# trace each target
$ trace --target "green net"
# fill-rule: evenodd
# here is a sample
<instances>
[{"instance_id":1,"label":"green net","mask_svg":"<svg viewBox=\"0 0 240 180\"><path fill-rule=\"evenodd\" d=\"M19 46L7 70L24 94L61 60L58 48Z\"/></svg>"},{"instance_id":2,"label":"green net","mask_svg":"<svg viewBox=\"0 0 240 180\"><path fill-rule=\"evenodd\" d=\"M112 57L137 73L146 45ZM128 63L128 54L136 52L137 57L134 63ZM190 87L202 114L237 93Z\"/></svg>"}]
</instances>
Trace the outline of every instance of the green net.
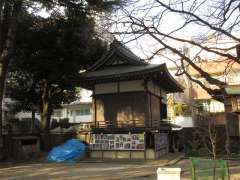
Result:
<instances>
[{"instance_id":1,"label":"green net","mask_svg":"<svg viewBox=\"0 0 240 180\"><path fill-rule=\"evenodd\" d=\"M201 159L203 158L191 158L191 170L192 180L230 180L229 178L229 174L227 162L223 160Z\"/></svg>"}]
</instances>

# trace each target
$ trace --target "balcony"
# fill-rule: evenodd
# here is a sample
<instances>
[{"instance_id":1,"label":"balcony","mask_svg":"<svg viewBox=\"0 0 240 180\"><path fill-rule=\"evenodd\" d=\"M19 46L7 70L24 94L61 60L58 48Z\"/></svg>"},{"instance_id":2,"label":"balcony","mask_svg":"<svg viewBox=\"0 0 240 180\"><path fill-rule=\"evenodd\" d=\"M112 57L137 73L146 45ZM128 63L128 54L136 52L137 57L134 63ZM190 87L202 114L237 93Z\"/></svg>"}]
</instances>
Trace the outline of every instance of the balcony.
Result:
<instances>
[{"instance_id":1,"label":"balcony","mask_svg":"<svg viewBox=\"0 0 240 180\"><path fill-rule=\"evenodd\" d=\"M91 126L94 131L105 131L110 132L121 131L133 131L154 130L169 130L175 125L173 125L168 121L162 120L157 124L147 125L141 124L143 123L125 124L121 124L106 122L97 122L95 125L94 122Z\"/></svg>"}]
</instances>

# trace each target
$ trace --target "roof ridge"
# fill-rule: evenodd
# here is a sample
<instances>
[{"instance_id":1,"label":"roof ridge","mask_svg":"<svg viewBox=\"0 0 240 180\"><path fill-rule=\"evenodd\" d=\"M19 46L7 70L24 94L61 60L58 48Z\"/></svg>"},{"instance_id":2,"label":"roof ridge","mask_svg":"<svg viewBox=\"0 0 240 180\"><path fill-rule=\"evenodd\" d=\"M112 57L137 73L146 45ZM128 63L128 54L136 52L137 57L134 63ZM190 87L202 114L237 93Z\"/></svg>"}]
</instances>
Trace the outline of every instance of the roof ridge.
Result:
<instances>
[{"instance_id":1,"label":"roof ridge","mask_svg":"<svg viewBox=\"0 0 240 180\"><path fill-rule=\"evenodd\" d=\"M146 64L146 62L145 62L139 57L132 52L129 48L119 41L115 39L114 40L111 44L110 46L115 49L118 50L119 53L125 57L129 59L127 60L131 60L132 63L137 64ZM126 51L124 54L123 50Z\"/></svg>"},{"instance_id":2,"label":"roof ridge","mask_svg":"<svg viewBox=\"0 0 240 180\"><path fill-rule=\"evenodd\" d=\"M136 65L145 65L149 63L144 62L130 50L123 44L115 39L114 40L110 45L110 47L108 51L102 55L102 57L96 61L93 65L89 67L86 71L93 71L97 69L106 63L112 56L115 53L120 56L122 57L131 64Z\"/></svg>"}]
</instances>

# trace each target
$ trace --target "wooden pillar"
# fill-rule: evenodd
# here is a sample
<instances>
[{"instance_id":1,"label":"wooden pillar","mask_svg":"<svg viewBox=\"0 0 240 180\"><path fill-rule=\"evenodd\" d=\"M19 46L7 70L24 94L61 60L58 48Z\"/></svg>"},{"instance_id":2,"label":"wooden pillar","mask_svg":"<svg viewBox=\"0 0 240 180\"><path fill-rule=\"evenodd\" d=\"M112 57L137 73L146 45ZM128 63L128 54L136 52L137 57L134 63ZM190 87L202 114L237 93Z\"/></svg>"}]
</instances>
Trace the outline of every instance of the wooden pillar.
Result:
<instances>
[{"instance_id":1,"label":"wooden pillar","mask_svg":"<svg viewBox=\"0 0 240 180\"><path fill-rule=\"evenodd\" d=\"M150 93L148 94L149 98L150 112L150 127L152 127L152 107L151 94Z\"/></svg>"},{"instance_id":2,"label":"wooden pillar","mask_svg":"<svg viewBox=\"0 0 240 180\"><path fill-rule=\"evenodd\" d=\"M92 96L93 100L93 104L94 116L94 124L96 128L97 126L97 108L96 101L95 90L95 86L93 89L93 95Z\"/></svg>"},{"instance_id":3,"label":"wooden pillar","mask_svg":"<svg viewBox=\"0 0 240 180\"><path fill-rule=\"evenodd\" d=\"M144 150L144 160L146 160L146 132L144 132L144 147L145 145Z\"/></svg>"},{"instance_id":4,"label":"wooden pillar","mask_svg":"<svg viewBox=\"0 0 240 180\"><path fill-rule=\"evenodd\" d=\"M93 106L94 112L94 122L96 128L97 126L97 108L95 96L93 100L94 104L94 108Z\"/></svg>"},{"instance_id":5,"label":"wooden pillar","mask_svg":"<svg viewBox=\"0 0 240 180\"><path fill-rule=\"evenodd\" d=\"M159 100L160 114L160 122L162 119L162 112L161 114L162 108L162 91L160 87L160 96Z\"/></svg>"}]
</instances>

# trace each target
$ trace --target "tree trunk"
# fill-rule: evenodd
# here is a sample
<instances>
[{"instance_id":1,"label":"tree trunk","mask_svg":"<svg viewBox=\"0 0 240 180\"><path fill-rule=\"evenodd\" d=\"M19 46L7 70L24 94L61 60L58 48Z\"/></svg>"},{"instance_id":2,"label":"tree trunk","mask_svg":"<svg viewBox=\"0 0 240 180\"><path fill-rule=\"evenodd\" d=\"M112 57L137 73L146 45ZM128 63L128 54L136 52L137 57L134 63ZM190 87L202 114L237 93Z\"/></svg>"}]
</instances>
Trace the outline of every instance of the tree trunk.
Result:
<instances>
[{"instance_id":1,"label":"tree trunk","mask_svg":"<svg viewBox=\"0 0 240 180\"><path fill-rule=\"evenodd\" d=\"M2 134L2 128L3 114L3 93L4 95L3 91L4 89L3 85L4 83L2 79L3 79L1 75L2 74L0 71L0 137ZM1 72L1 68L0 70Z\"/></svg>"},{"instance_id":2,"label":"tree trunk","mask_svg":"<svg viewBox=\"0 0 240 180\"><path fill-rule=\"evenodd\" d=\"M34 131L35 123L35 118L36 120L35 115L35 110L33 106L32 108L32 113L31 126L31 133L35 132Z\"/></svg>"},{"instance_id":3,"label":"tree trunk","mask_svg":"<svg viewBox=\"0 0 240 180\"><path fill-rule=\"evenodd\" d=\"M2 135L2 131L3 119L3 103L4 91L5 83L6 69L6 65L7 67L6 63L2 62L1 61L0 59L0 135Z\"/></svg>"},{"instance_id":4,"label":"tree trunk","mask_svg":"<svg viewBox=\"0 0 240 180\"><path fill-rule=\"evenodd\" d=\"M49 85L47 81L48 80L43 80L43 85L42 102L42 112L40 114L40 124L43 134L43 143L42 143L44 147L43 148L44 151L48 151L50 147L50 139L49 134L50 126L50 122L52 111L50 100L51 96Z\"/></svg>"},{"instance_id":5,"label":"tree trunk","mask_svg":"<svg viewBox=\"0 0 240 180\"><path fill-rule=\"evenodd\" d=\"M49 133L50 127L50 122L52 111L49 105L49 103L45 103L43 108L43 112L41 112L41 121L40 119L41 123L40 122L41 126L41 130L42 129L44 133Z\"/></svg>"},{"instance_id":6,"label":"tree trunk","mask_svg":"<svg viewBox=\"0 0 240 180\"><path fill-rule=\"evenodd\" d=\"M50 123L52 111L49 105L49 103L45 103L47 104L44 104L43 112L41 114L41 128L43 131L43 149L44 151L48 151L50 147L51 144L49 143L51 142L50 139Z\"/></svg>"},{"instance_id":7,"label":"tree trunk","mask_svg":"<svg viewBox=\"0 0 240 180\"><path fill-rule=\"evenodd\" d=\"M216 133L215 124L211 124L214 123L210 121L213 121L209 119L208 129L209 137L211 145L211 149L214 161L216 158L216 137L217 137Z\"/></svg>"},{"instance_id":8,"label":"tree trunk","mask_svg":"<svg viewBox=\"0 0 240 180\"><path fill-rule=\"evenodd\" d=\"M1 95L0 100L0 139L2 135L2 126L3 122L2 124L3 118L3 113L2 102L3 100Z\"/></svg>"},{"instance_id":9,"label":"tree trunk","mask_svg":"<svg viewBox=\"0 0 240 180\"><path fill-rule=\"evenodd\" d=\"M49 125L48 118L49 108L49 104L44 102L43 107L40 118L41 118L40 121L41 129L43 133L42 134L42 142L43 148L41 148L45 151L48 151L50 147L48 146L50 146L49 135L49 127L48 123Z\"/></svg>"},{"instance_id":10,"label":"tree trunk","mask_svg":"<svg viewBox=\"0 0 240 180\"><path fill-rule=\"evenodd\" d=\"M1 35L0 42L0 134L2 134L2 121L3 111L2 107L4 93L5 83L5 79L9 62L13 52L15 37L16 37L17 23L17 19L22 7L22 1L20 0L21 1L17 1L12 5L14 6L7 6L7 5L4 7L9 9L2 9L3 7L3 3L0 4L1 6L1 14L0 29L1 27L2 29L5 24L9 24L7 31L3 35L3 31L0 31L0 37ZM9 13L2 15L4 11Z\"/></svg>"}]
</instances>

